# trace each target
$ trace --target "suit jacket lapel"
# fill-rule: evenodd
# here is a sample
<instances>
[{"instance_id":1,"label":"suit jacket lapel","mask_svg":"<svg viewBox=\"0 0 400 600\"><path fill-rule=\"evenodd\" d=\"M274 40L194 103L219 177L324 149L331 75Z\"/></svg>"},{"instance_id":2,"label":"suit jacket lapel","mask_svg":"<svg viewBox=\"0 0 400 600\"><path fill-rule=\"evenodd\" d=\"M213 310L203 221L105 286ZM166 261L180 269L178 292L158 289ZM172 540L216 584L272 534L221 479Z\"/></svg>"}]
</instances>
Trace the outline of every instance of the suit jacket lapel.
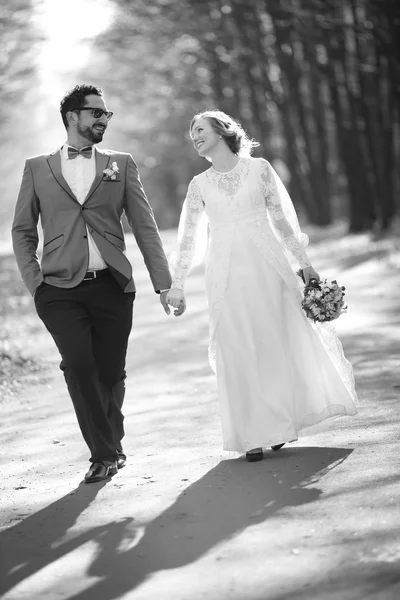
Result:
<instances>
[{"instance_id":1,"label":"suit jacket lapel","mask_svg":"<svg viewBox=\"0 0 400 600\"><path fill-rule=\"evenodd\" d=\"M96 175L91 186L87 195L84 201L85 204L100 184L104 176L103 172L107 167L110 159L110 155L105 154L95 148L96 171Z\"/></svg>"},{"instance_id":2,"label":"suit jacket lapel","mask_svg":"<svg viewBox=\"0 0 400 600\"><path fill-rule=\"evenodd\" d=\"M53 154L48 157L47 161L52 172L55 178L59 184L71 197L73 199L76 201L78 200L67 183L62 174L61 165L61 160L60 149Z\"/></svg>"}]
</instances>

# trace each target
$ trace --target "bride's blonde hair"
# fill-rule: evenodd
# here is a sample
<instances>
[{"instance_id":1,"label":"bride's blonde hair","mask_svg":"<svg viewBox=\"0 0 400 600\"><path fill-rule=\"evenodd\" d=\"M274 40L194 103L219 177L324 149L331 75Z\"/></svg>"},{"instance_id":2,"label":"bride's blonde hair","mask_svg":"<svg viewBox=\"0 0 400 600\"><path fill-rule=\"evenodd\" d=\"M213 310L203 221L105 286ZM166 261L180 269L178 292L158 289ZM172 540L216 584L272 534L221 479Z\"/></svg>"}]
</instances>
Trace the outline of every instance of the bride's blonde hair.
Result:
<instances>
[{"instance_id":1,"label":"bride's blonde hair","mask_svg":"<svg viewBox=\"0 0 400 600\"><path fill-rule=\"evenodd\" d=\"M230 149L233 153L239 156L250 156L254 148L260 145L257 141L249 137L241 125L241 124L225 113L219 110L204 110L193 117L190 123L189 131L191 135L194 124L200 118L206 118L210 123L214 131L223 138Z\"/></svg>"}]
</instances>

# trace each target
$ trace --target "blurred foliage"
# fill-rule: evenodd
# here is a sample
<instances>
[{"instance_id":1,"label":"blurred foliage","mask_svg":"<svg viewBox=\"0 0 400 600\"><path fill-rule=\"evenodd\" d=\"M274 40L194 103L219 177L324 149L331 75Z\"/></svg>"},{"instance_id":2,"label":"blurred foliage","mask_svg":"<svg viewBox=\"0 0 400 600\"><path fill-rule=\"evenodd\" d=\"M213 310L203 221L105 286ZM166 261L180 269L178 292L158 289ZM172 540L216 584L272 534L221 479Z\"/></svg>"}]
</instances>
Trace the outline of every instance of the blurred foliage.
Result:
<instances>
[{"instance_id":1,"label":"blurred foliage","mask_svg":"<svg viewBox=\"0 0 400 600\"><path fill-rule=\"evenodd\" d=\"M313 224L328 225L335 217L349 215L351 231L388 228L397 209L400 186L398 168L400 150L399 81L400 57L400 16L396 0L152 0L112 0L116 7L116 18L106 33L99 39L93 54L92 71L106 91L108 103L117 113L112 128L138 161L146 188L161 226L175 225L189 178L206 167L191 149L187 129L191 116L200 109L218 107L240 120L250 134L262 143L258 153L287 168L290 192L298 208Z\"/></svg>"},{"instance_id":2,"label":"blurred foliage","mask_svg":"<svg viewBox=\"0 0 400 600\"><path fill-rule=\"evenodd\" d=\"M22 118L28 111L32 111L32 93L37 83L35 60L38 53L41 37L33 22L34 8L32 0L3 0L0 7L0 35L2 51L0 55L0 131L3 151L0 166L0 196L2 200L0 204L0 227L4 221L8 222L10 209L10 195L17 192L17 188L22 172L20 161L21 155L24 151L27 136L21 125ZM18 164L18 179L13 177L16 170ZM10 182L12 176L13 183ZM15 201L15 196L11 199Z\"/></svg>"},{"instance_id":3,"label":"blurred foliage","mask_svg":"<svg viewBox=\"0 0 400 600\"><path fill-rule=\"evenodd\" d=\"M37 317L31 297L27 292L21 281L20 275L13 256L9 255L5 256L0 256L0 392L0 401L8 400L20 392L21 388L33 384L46 381L46 371L48 367L42 356L38 357L37 346L37 335L43 328Z\"/></svg>"},{"instance_id":4,"label":"blurred foliage","mask_svg":"<svg viewBox=\"0 0 400 600\"><path fill-rule=\"evenodd\" d=\"M175 227L190 177L208 167L192 148L187 128L194 113L205 108L221 108L236 118L261 145L255 152L271 160L282 176L302 217L317 225L327 225L338 217L349 217L351 231L388 229L399 206L400 174L396 167L400 158L400 3L395 0L151 0L109 0L115 8L115 17L93 47L89 65L72 64L73 81L91 81L103 86L109 107L116 112L104 142L110 147L131 151L139 166L143 182L161 227ZM38 141L46 138L43 127L53 128L53 121L45 122L46 110L57 118L55 108L38 84L35 63L42 42L34 15L41 0L5 0L0 8L0 29L3 51L0 58L0 126L4 152L0 166L0 224L9 223L22 171L22 158L38 151Z\"/></svg>"},{"instance_id":5,"label":"blurred foliage","mask_svg":"<svg viewBox=\"0 0 400 600\"><path fill-rule=\"evenodd\" d=\"M0 166L0 233L3 226L8 224L10 213L10 203L14 204L16 194L22 171L20 161L26 147L27 132L22 125L23 116L32 110L32 93L37 83L35 59L39 50L40 36L33 23L34 8L32 0L12 0L2 2L0 8L0 36L2 47L0 58L0 131L3 151ZM10 398L19 392L23 383L27 385L39 379L42 368L27 350L27 336L37 329L37 321L31 300L21 282L14 258L0 256L0 401Z\"/></svg>"},{"instance_id":6,"label":"blurred foliage","mask_svg":"<svg viewBox=\"0 0 400 600\"><path fill-rule=\"evenodd\" d=\"M16 102L20 102L29 89L34 71L33 49L38 37L31 23L33 12L32 0L13 0L13 2L2 2L0 9L0 38L2 42L2 51L0 55L0 98L3 109L0 115L2 125L7 117L7 111L3 108L13 106Z\"/></svg>"}]
</instances>

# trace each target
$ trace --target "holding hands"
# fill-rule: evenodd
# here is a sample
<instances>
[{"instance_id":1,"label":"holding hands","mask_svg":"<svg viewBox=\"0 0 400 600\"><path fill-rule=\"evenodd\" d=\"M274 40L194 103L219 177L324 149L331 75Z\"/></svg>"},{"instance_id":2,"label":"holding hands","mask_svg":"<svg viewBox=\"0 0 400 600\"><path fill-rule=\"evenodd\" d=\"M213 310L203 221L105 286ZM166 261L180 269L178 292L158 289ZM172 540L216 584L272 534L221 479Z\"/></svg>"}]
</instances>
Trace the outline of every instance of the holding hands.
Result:
<instances>
[{"instance_id":1,"label":"holding hands","mask_svg":"<svg viewBox=\"0 0 400 600\"><path fill-rule=\"evenodd\" d=\"M183 290L176 288L171 288L166 294L166 299L165 297L166 304L171 306L175 308L174 313L175 316L181 316L185 312L186 308L186 302Z\"/></svg>"}]
</instances>

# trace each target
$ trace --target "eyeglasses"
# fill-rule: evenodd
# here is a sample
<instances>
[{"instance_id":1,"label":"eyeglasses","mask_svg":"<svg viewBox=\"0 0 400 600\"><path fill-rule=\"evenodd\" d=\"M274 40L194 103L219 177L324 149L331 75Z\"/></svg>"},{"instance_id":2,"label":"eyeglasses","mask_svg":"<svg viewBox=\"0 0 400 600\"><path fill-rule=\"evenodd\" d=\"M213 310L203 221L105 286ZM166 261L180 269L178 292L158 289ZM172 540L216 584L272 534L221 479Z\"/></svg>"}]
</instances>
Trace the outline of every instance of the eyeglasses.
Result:
<instances>
[{"instance_id":1,"label":"eyeglasses","mask_svg":"<svg viewBox=\"0 0 400 600\"><path fill-rule=\"evenodd\" d=\"M97 119L101 118L103 114L105 115L107 120L109 121L113 115L114 113L110 111L106 111L102 109L98 108L90 107L84 106L86 107L78 107L72 110L80 111L83 110L91 110L94 118Z\"/></svg>"}]
</instances>

